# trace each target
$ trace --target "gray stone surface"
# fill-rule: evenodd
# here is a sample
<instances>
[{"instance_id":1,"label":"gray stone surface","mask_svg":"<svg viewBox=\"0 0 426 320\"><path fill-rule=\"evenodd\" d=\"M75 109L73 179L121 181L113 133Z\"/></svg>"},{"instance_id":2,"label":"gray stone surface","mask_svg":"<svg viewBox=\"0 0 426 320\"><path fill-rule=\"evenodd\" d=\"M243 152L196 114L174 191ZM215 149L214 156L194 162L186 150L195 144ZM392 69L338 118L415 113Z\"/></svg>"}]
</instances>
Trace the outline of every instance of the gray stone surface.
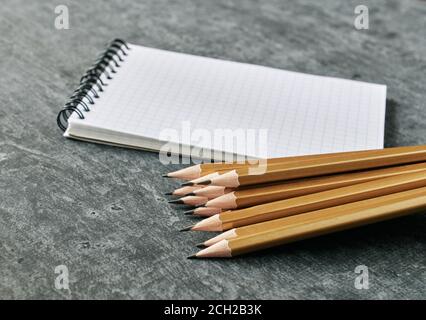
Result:
<instances>
[{"instance_id":1,"label":"gray stone surface","mask_svg":"<svg viewBox=\"0 0 426 320\"><path fill-rule=\"evenodd\" d=\"M118 37L143 45L318 74L360 79L388 85L386 146L426 144L425 82L426 78L425 0L361 1L370 7L370 30L356 31L353 26L354 8L360 1L99 1L59 1L69 6L71 30L54 29L54 9L58 1L1 0L0 13L0 298L75 299L101 298L148 299L216 298L357 299L425 299L426 260L426 216L421 214L302 242L232 260L210 261L187 260L186 256L194 251L193 245L205 237L201 234L178 233L178 229L188 224L190 219L167 203L163 193L177 186L176 182L159 178L159 174L174 168L161 165L156 154L73 141L64 139L54 121L57 113L75 87L80 76L108 40ZM70 273L70 290L57 290L54 286L54 267L65 263ZM370 272L370 290L354 289L355 267L361 264L368 265Z\"/></svg>"}]
</instances>

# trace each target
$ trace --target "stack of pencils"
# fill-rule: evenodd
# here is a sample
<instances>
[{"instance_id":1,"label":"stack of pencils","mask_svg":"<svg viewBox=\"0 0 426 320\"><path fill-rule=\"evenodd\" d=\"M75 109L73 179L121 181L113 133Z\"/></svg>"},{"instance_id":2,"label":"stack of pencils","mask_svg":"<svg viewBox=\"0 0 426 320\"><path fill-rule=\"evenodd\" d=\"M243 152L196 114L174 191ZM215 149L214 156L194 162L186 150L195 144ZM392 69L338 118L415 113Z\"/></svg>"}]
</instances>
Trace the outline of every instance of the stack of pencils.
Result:
<instances>
[{"instance_id":1,"label":"stack of pencils","mask_svg":"<svg viewBox=\"0 0 426 320\"><path fill-rule=\"evenodd\" d=\"M250 163L208 163L192 166L163 176L185 180L181 188L167 194L180 197L169 202L194 206L186 214L207 218L181 231L193 230L222 233L198 245L202 250L188 258L209 258L230 257L296 241L426 210L426 146L411 146L384 149L268 159L266 168L262 174L250 175Z\"/></svg>"}]
</instances>

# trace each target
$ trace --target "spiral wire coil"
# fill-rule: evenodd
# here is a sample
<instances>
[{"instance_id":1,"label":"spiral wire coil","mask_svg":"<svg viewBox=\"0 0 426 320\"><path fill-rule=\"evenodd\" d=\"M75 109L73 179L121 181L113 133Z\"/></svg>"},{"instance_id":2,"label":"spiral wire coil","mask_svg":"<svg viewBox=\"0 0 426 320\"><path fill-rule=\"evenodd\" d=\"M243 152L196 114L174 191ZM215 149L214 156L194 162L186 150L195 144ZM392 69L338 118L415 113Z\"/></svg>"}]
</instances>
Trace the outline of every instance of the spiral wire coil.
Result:
<instances>
[{"instance_id":1,"label":"spiral wire coil","mask_svg":"<svg viewBox=\"0 0 426 320\"><path fill-rule=\"evenodd\" d=\"M94 105L100 96L100 94L108 84L102 79L102 75L108 80L112 79L112 74L117 73L117 69L120 68L125 58L128 54L130 48L126 42L120 39L115 39L110 42L105 51L102 52L91 67L87 70L80 80L78 88L74 91L69 100L57 116L57 123L60 129L64 131L67 129L68 121L74 111L80 119L85 119L84 113L90 111L90 105Z\"/></svg>"}]
</instances>

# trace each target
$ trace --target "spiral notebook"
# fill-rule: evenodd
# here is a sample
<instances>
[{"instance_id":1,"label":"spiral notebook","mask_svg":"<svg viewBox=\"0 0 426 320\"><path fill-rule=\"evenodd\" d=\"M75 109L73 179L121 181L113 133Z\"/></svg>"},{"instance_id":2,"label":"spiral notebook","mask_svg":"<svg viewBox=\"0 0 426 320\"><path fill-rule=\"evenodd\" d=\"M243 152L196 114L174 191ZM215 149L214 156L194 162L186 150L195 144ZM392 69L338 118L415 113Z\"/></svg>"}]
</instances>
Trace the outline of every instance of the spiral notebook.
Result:
<instances>
[{"instance_id":1,"label":"spiral notebook","mask_svg":"<svg viewBox=\"0 0 426 320\"><path fill-rule=\"evenodd\" d=\"M191 55L135 45L116 39L106 49L82 78L79 86L58 116L58 126L65 131L64 137L94 142L157 151L166 144L186 145L213 150L214 154L223 152L233 154L242 153L238 146L230 146L200 139L183 140L182 135L196 136L200 129L211 133L213 141L214 133L221 129L246 132L251 131L255 135L263 130L267 137L267 156L271 157L383 148L386 92L386 86L364 82L298 73L262 66ZM186 148L177 149L181 154L189 155L190 151ZM263 156L249 151L245 155L252 157Z\"/></svg>"}]
</instances>

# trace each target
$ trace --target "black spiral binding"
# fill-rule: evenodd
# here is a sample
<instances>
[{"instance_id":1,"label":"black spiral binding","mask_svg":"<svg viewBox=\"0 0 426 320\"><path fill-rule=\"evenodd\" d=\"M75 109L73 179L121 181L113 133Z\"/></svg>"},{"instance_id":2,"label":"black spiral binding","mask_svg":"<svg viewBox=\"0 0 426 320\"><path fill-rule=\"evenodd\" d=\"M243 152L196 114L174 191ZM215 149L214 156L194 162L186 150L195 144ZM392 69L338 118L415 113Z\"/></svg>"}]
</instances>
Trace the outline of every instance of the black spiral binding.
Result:
<instances>
[{"instance_id":1,"label":"black spiral binding","mask_svg":"<svg viewBox=\"0 0 426 320\"><path fill-rule=\"evenodd\" d=\"M59 113L57 117L57 123L60 129L65 131L67 127L69 117L74 112L78 115L80 119L84 119L84 112L89 112L90 108L89 105L95 104L95 99L99 98L101 93L107 85L102 79L103 74L108 80L113 79L111 75L117 72L116 68L119 68L127 55L130 49L127 43L120 39L116 39L110 42L106 50L100 54L98 58L95 62L86 72L80 80L80 84L76 90L74 91L69 100L64 107Z\"/></svg>"}]
</instances>

